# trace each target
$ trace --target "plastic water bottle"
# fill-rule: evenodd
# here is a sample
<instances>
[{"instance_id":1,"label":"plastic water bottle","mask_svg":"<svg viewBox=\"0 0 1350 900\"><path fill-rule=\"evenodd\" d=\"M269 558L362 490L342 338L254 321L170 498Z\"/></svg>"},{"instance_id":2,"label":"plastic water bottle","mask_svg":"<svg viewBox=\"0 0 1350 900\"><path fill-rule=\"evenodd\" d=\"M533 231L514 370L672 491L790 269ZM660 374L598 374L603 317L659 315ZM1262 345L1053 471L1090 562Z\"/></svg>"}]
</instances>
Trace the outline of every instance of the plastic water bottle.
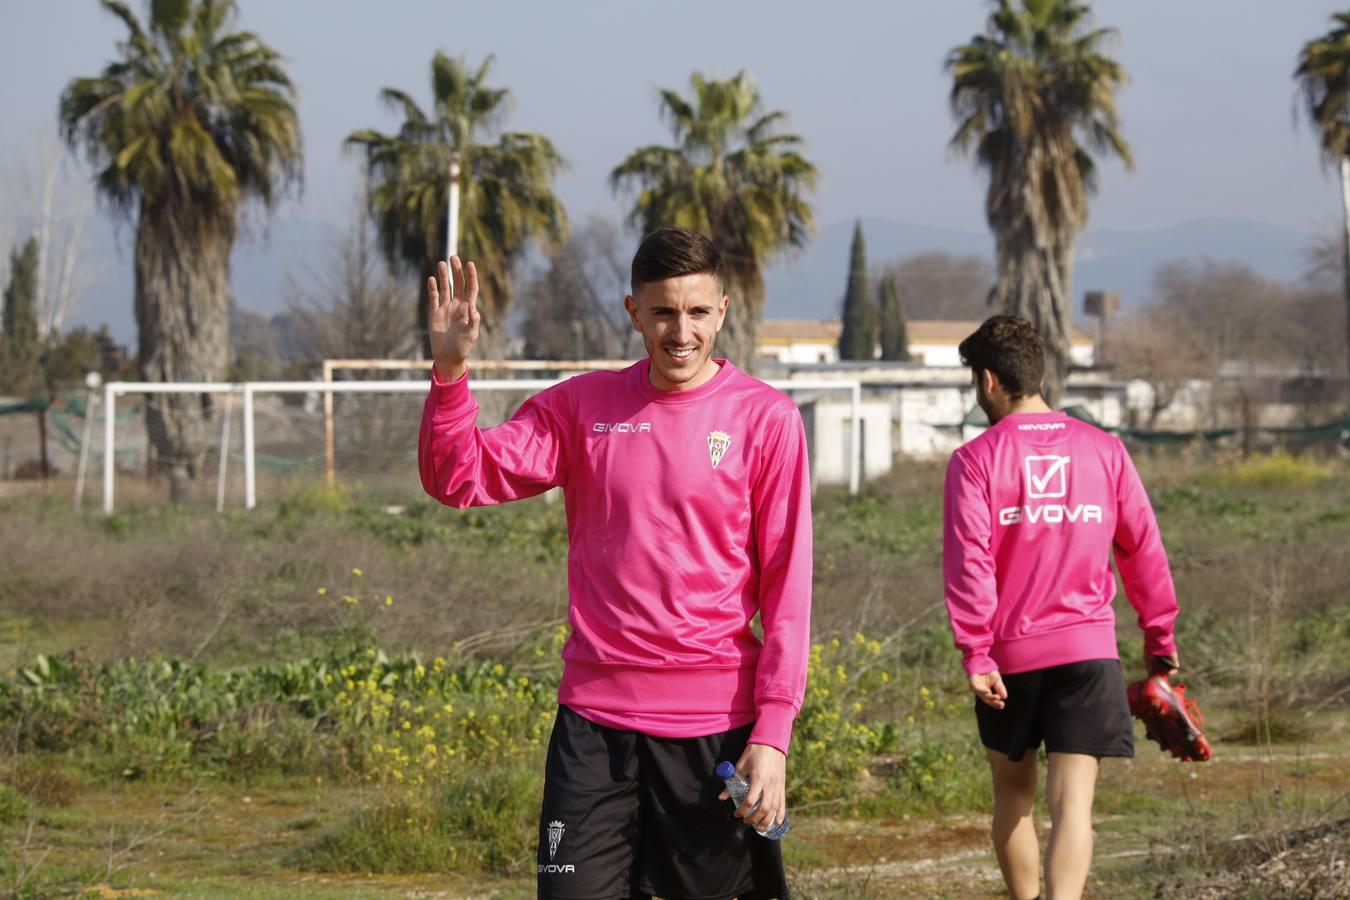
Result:
<instances>
[{"instance_id":1,"label":"plastic water bottle","mask_svg":"<svg viewBox=\"0 0 1350 900\"><path fill-rule=\"evenodd\" d=\"M716 768L715 773L725 784L732 800L738 807L743 804L749 792L749 784L736 770L734 764L728 761L721 761ZM790 818L785 815L781 822L774 823L766 830L755 829L757 833L763 837L773 840L779 840L787 834L790 828ZM758 807L757 803L752 810Z\"/></svg>"}]
</instances>

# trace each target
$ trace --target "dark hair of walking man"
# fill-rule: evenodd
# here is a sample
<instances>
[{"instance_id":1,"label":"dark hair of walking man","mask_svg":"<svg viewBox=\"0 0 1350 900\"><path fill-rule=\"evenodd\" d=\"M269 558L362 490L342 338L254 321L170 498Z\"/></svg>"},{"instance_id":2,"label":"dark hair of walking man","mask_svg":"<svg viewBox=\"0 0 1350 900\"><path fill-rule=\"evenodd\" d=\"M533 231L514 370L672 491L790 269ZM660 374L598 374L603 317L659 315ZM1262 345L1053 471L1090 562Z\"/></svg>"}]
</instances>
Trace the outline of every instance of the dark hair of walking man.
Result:
<instances>
[{"instance_id":1,"label":"dark hair of walking man","mask_svg":"<svg viewBox=\"0 0 1350 900\"><path fill-rule=\"evenodd\" d=\"M812 563L810 488L803 423L792 400L711 354L727 309L720 252L709 238L689 229L665 228L644 238L632 263L632 294L623 301L648 357L623 371L581 374L535 395L504 425L480 430L467 371L479 324L476 269L453 257L430 283L430 341L435 363L418 446L422 484L430 496L455 507L496 504L563 488L568 525L569 624L558 711L548 751L537 860L539 897L555 898L769 898L787 895L779 845L753 833L786 816L786 753L806 682ZM714 769L719 760L732 760L750 783L750 795L733 817ZM764 640L750 628L758 613Z\"/></svg>"},{"instance_id":2,"label":"dark hair of walking man","mask_svg":"<svg viewBox=\"0 0 1350 900\"><path fill-rule=\"evenodd\" d=\"M1146 664L1151 671L1178 667L1173 627L1178 610L1171 575L1151 505L1130 458L1118 438L1048 407L1040 394L1044 373L1044 342L1029 322L1011 316L994 316L960 344L961 361L971 368L977 397L992 426L957 450L949 462L945 486L943 564L949 617L975 699L975 712L993 777L993 842L1004 878L1014 900L1039 896L1040 854L1032 817L1037 783L1036 750L1044 741L1049 760L1046 790L1052 825L1045 862L1047 895L1055 900L1081 897L1092 856L1091 812L1100 758L1133 756L1133 730L1115 636L1113 555L1143 632Z\"/></svg>"}]
</instances>

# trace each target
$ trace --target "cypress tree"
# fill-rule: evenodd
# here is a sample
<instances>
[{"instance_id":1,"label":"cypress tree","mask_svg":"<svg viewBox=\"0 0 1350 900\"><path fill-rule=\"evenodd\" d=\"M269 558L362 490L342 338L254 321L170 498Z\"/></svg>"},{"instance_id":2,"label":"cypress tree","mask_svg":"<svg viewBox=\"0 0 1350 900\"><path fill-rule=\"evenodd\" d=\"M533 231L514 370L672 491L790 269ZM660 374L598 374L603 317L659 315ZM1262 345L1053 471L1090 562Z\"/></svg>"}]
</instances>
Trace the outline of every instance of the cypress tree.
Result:
<instances>
[{"instance_id":1,"label":"cypress tree","mask_svg":"<svg viewBox=\"0 0 1350 900\"><path fill-rule=\"evenodd\" d=\"M11 277L3 298L3 331L0 335L0 392L25 395L37 389L40 381L39 374L41 350L36 311L36 297L38 285L38 242L31 237L21 250L16 249L11 255Z\"/></svg>"},{"instance_id":2,"label":"cypress tree","mask_svg":"<svg viewBox=\"0 0 1350 900\"><path fill-rule=\"evenodd\" d=\"M873 360L878 339L879 315L874 298L868 288L864 240L860 221L856 224L851 247L851 259L842 313L842 330L838 345L840 358L844 360Z\"/></svg>"},{"instance_id":3,"label":"cypress tree","mask_svg":"<svg viewBox=\"0 0 1350 900\"><path fill-rule=\"evenodd\" d=\"M883 360L896 361L909 361L907 326L902 298L893 272L887 272L882 278L879 289L880 325L880 341Z\"/></svg>"}]
</instances>

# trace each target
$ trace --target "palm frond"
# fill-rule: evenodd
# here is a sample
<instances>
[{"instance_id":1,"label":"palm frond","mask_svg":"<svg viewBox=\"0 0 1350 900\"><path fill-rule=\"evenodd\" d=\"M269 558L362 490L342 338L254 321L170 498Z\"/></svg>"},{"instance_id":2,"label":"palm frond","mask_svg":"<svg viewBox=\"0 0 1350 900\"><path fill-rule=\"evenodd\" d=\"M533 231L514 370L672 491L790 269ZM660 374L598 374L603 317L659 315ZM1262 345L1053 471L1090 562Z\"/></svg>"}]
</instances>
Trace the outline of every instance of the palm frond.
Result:
<instances>
[{"instance_id":1,"label":"palm frond","mask_svg":"<svg viewBox=\"0 0 1350 900\"><path fill-rule=\"evenodd\" d=\"M485 286L485 313L493 320L510 304L510 268L531 242L547 245L562 239L567 230L567 216L552 188L552 181L567 163L546 137L525 131L494 135L510 104L510 90L486 84L493 60L489 55L474 69L464 59L437 52L430 63L432 105L423 108L407 92L386 87L380 101L404 118L395 134L369 129L354 131L345 138L344 149L363 153L369 180L368 207L377 227L381 249L390 264L404 271L419 271L443 253L447 229L446 201L452 159L460 162L460 253L476 261Z\"/></svg>"},{"instance_id":2,"label":"palm frond","mask_svg":"<svg viewBox=\"0 0 1350 900\"><path fill-rule=\"evenodd\" d=\"M763 111L762 99L747 71L726 80L711 79L698 72L692 73L687 94L665 88L658 92L658 110L671 128L674 146L649 145L634 150L609 173L612 190L634 198L627 220L643 233L668 224L698 229L717 238L742 289L760 283L762 265L775 254L804 245L815 225L806 195L814 189L819 172L798 150L804 143L801 136L780 132L788 119L782 111Z\"/></svg>"},{"instance_id":3,"label":"palm frond","mask_svg":"<svg viewBox=\"0 0 1350 900\"><path fill-rule=\"evenodd\" d=\"M123 3L105 0L103 7L125 25L129 37L118 45L120 57L107 65L100 76L72 79L61 96L59 115L63 136L72 147L80 148L99 171L98 187L115 211L128 215L133 209L150 210L173 221L232 234L240 204L253 199L269 206L280 189L299 182L302 151L294 88L276 53L250 32L231 32L235 11L233 0L151 0L148 31Z\"/></svg>"},{"instance_id":4,"label":"palm frond","mask_svg":"<svg viewBox=\"0 0 1350 900\"><path fill-rule=\"evenodd\" d=\"M1308 42L1302 49L1294 75L1302 103L1294 108L1306 115L1310 124L1317 131L1324 161L1330 163L1350 155L1350 13L1342 12L1332 16L1337 25L1324 35Z\"/></svg>"}]
</instances>

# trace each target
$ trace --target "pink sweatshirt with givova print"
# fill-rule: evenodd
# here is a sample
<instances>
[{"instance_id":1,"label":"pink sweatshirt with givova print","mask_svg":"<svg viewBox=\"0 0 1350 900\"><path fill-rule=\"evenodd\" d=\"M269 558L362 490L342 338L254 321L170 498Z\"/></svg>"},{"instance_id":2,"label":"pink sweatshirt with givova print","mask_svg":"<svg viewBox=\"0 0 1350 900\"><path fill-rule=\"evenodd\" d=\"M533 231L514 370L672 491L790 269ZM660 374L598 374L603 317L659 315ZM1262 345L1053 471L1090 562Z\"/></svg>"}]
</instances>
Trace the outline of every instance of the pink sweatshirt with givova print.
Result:
<instances>
[{"instance_id":1,"label":"pink sweatshirt with givova print","mask_svg":"<svg viewBox=\"0 0 1350 900\"><path fill-rule=\"evenodd\" d=\"M489 505L536 495L554 486L564 489L569 541L569 634L558 701L598 724L664 737L694 737L724 732L755 721L750 740L788 751L792 724L802 702L807 672L812 565L810 486L803 421L791 399L721 360L721 371L707 383L689 391L661 391L649 384L649 359L623 370L577 375L528 399L507 423L483 430L474 425L478 410L466 377L449 384L434 376L418 439L422 486L433 498L455 507ZM763 642L749 625L757 611L762 618Z\"/></svg>"},{"instance_id":2,"label":"pink sweatshirt with givova print","mask_svg":"<svg viewBox=\"0 0 1350 900\"><path fill-rule=\"evenodd\" d=\"M1145 653L1165 656L1175 652L1173 628L1178 609L1171 574L1152 507L1128 454L1118 438L1062 413L1011 414L955 452L948 465L945 491L943 564L950 621L968 673L1021 672L1092 659L1118 658L1112 602L1117 584L1111 568L1112 553L1145 637Z\"/></svg>"}]
</instances>

